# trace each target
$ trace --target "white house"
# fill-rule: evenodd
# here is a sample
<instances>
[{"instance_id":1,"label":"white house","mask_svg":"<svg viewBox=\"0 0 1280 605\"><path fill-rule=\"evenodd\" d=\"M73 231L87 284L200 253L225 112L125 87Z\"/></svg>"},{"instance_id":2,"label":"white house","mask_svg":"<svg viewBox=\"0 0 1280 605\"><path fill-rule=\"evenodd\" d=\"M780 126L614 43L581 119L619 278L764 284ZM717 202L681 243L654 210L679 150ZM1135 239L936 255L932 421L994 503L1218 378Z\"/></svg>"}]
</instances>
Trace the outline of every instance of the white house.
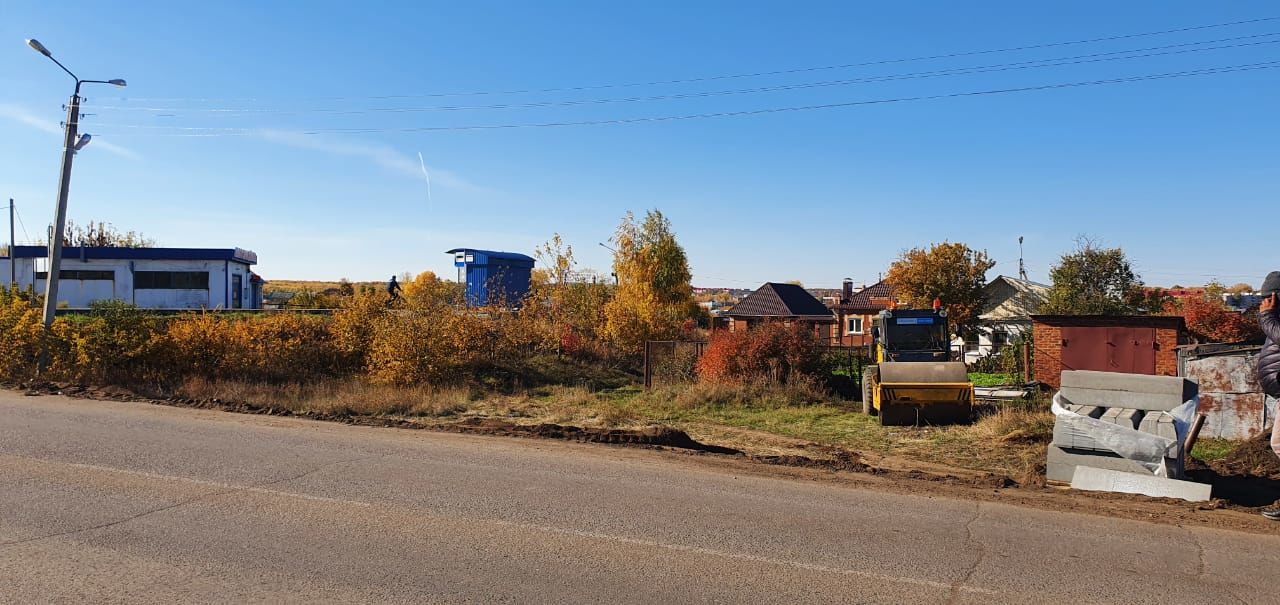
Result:
<instances>
[{"instance_id":1,"label":"white house","mask_svg":"<svg viewBox=\"0 0 1280 605\"><path fill-rule=\"evenodd\" d=\"M979 316L979 324L974 332L953 342L953 346L963 351L963 360L968 364L998 352L1007 345L1016 341L1020 335L1031 332L1032 325L1031 317L1047 299L1049 286L1034 282L1000 275L985 286L987 302Z\"/></svg>"},{"instance_id":2,"label":"white house","mask_svg":"<svg viewBox=\"0 0 1280 605\"><path fill-rule=\"evenodd\" d=\"M250 268L258 262L255 252L239 249L65 247L63 253L58 290L58 306L75 309L88 308L94 301L121 300L143 308L162 309L260 309L262 305L262 281ZM11 262L16 266L16 284L22 288L34 287L37 294L45 291L48 265L47 248L43 246L16 246L10 258L0 259L0 281L9 282Z\"/></svg>"}]
</instances>

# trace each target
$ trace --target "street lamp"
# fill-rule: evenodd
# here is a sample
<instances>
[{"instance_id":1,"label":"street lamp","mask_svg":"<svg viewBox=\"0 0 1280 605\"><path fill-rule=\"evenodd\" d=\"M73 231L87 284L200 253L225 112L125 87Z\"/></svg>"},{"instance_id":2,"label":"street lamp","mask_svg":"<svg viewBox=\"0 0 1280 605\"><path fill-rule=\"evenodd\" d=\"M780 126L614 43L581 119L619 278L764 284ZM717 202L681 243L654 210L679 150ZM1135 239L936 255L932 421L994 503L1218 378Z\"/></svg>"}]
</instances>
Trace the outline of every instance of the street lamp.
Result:
<instances>
[{"instance_id":1,"label":"street lamp","mask_svg":"<svg viewBox=\"0 0 1280 605\"><path fill-rule=\"evenodd\" d=\"M51 327L57 309L57 294L65 227L70 178L74 154L85 147L92 138L88 133L80 135L78 131L79 106L80 102L79 92L83 83L99 83L123 87L127 85L124 79L100 80L82 80L58 61L47 48L34 38L25 41L29 47L52 61L75 80L75 88L69 104L64 136L64 152L61 166L58 196L53 231L50 238L48 270L46 276L46 289L43 313L43 324L46 331Z\"/></svg>"}]
</instances>

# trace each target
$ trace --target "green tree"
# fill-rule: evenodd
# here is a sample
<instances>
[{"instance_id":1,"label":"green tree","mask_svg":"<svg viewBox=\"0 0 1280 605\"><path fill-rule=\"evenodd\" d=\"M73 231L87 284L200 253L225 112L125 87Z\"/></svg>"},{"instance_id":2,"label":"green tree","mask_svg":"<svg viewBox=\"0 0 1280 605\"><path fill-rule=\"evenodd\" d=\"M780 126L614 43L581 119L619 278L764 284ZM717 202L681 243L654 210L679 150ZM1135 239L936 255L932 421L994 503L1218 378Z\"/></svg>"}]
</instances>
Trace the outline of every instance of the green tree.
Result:
<instances>
[{"instance_id":1,"label":"green tree","mask_svg":"<svg viewBox=\"0 0 1280 605\"><path fill-rule=\"evenodd\" d=\"M669 220L658 210L648 211L641 223L628 211L612 239L616 247L613 266L618 281L614 296L604 307L606 336L626 352L637 353L646 340L676 337L699 313L692 296L691 273L685 252L676 239Z\"/></svg>"},{"instance_id":2,"label":"green tree","mask_svg":"<svg viewBox=\"0 0 1280 605\"><path fill-rule=\"evenodd\" d=\"M1063 255L1050 272L1052 283L1046 302L1041 308L1040 313L1063 315L1119 315L1146 312L1148 305L1148 295L1139 275L1135 273L1129 260L1121 248L1105 248L1088 239L1080 239L1075 251ZM1158 304L1158 300L1149 304Z\"/></svg>"},{"instance_id":3,"label":"green tree","mask_svg":"<svg viewBox=\"0 0 1280 605\"><path fill-rule=\"evenodd\" d=\"M895 287L895 295L917 308L929 308L935 299L942 302L952 323L959 329L974 325L985 303L986 272L996 265L985 251L975 250L962 243L943 242L926 248L917 248L901 253L889 270L886 280Z\"/></svg>"}]
</instances>

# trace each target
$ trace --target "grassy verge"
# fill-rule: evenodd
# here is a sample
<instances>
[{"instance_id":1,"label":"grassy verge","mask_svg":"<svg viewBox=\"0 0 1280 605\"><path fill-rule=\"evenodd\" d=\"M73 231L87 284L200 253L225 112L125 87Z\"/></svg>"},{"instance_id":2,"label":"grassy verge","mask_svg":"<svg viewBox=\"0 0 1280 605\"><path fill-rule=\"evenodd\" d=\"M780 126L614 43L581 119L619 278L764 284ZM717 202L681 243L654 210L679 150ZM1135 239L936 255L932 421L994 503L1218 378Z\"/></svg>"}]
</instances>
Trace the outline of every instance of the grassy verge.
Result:
<instances>
[{"instance_id":1,"label":"grassy verge","mask_svg":"<svg viewBox=\"0 0 1280 605\"><path fill-rule=\"evenodd\" d=\"M1015 385L1021 382L1015 375L1004 373L989 373L971 372L968 377L975 387L993 387L1009 385Z\"/></svg>"},{"instance_id":2,"label":"grassy verge","mask_svg":"<svg viewBox=\"0 0 1280 605\"><path fill-rule=\"evenodd\" d=\"M831 399L814 386L801 384L784 387L764 384L737 386L698 384L660 388L647 392L633 386L595 391L585 387L546 386L506 393L483 392L472 389L399 388L350 382L271 386L226 382L190 381L182 389L181 396L271 406L297 412L418 418L448 423L475 418L495 418L523 424L551 423L596 428L638 428L658 424L683 429L695 438L753 453L817 455L814 445L872 454L909 468L913 461L1008 475L1021 483L1041 483L1045 448L1051 436L1053 420L1044 401L988 410L972 425L941 427L884 427L849 403Z\"/></svg>"},{"instance_id":3,"label":"grassy verge","mask_svg":"<svg viewBox=\"0 0 1280 605\"><path fill-rule=\"evenodd\" d=\"M1241 442L1224 439L1216 439L1204 438L1196 441L1191 453L1191 457L1204 462L1210 462L1224 459L1230 456Z\"/></svg>"}]
</instances>

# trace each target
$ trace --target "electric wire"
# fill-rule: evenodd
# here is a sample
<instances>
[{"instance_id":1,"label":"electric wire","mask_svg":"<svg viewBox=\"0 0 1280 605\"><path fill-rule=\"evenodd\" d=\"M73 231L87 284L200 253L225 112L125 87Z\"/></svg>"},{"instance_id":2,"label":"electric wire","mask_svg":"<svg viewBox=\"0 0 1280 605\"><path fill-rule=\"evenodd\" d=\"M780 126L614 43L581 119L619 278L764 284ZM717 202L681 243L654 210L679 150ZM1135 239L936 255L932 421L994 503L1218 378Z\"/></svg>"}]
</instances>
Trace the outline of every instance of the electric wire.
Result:
<instances>
[{"instance_id":1,"label":"electric wire","mask_svg":"<svg viewBox=\"0 0 1280 605\"><path fill-rule=\"evenodd\" d=\"M311 100L394 99L464 96L501 95L579 91L692 83L793 74L955 58L1069 46L1173 34L1277 21L1280 16L1271 16L1252 19L1155 31L1116 35L1085 39L981 50L963 51L942 54L867 61L851 63L699 77L635 82L522 89L498 91L480 91L361 96L316 97ZM258 101L258 98L221 98L139 97L131 100L146 101Z\"/></svg>"},{"instance_id":2,"label":"electric wire","mask_svg":"<svg viewBox=\"0 0 1280 605\"><path fill-rule=\"evenodd\" d=\"M407 107L388 107L357 109L306 108L302 109L238 108L206 108L186 109L170 107L136 107L116 105L94 105L97 109L104 110L168 113L181 112L226 115L298 115L315 113L337 115L357 115L369 113L414 113L421 112L518 109L674 100L797 90L858 84L988 73L1136 59L1275 44L1280 40L1272 40L1190 49L1184 47L1256 38L1280 36L1280 31L1239 37L1119 51L1000 64L952 68L948 69L840 80L833 80L740 89L583 100L551 101L464 106Z\"/></svg>"},{"instance_id":3,"label":"electric wire","mask_svg":"<svg viewBox=\"0 0 1280 605\"><path fill-rule=\"evenodd\" d=\"M21 214L16 205L14 205L13 208L20 227L23 233L24 237L27 242L33 241L25 228L25 224L22 219Z\"/></svg>"},{"instance_id":4,"label":"electric wire","mask_svg":"<svg viewBox=\"0 0 1280 605\"><path fill-rule=\"evenodd\" d=\"M1272 69L1280 66L1280 60L1155 74L1095 80L949 93L851 101L745 110L639 117L554 122L447 126L340 128L323 128L303 129L298 133L303 135L336 134L398 133L517 129L650 123L759 115L956 98L971 97L1084 87ZM228 136L253 136L263 133L263 128L227 127L193 127L116 124L101 124L105 128L138 129L165 129L182 131L177 133L155 133L156 136L201 137Z\"/></svg>"}]
</instances>

